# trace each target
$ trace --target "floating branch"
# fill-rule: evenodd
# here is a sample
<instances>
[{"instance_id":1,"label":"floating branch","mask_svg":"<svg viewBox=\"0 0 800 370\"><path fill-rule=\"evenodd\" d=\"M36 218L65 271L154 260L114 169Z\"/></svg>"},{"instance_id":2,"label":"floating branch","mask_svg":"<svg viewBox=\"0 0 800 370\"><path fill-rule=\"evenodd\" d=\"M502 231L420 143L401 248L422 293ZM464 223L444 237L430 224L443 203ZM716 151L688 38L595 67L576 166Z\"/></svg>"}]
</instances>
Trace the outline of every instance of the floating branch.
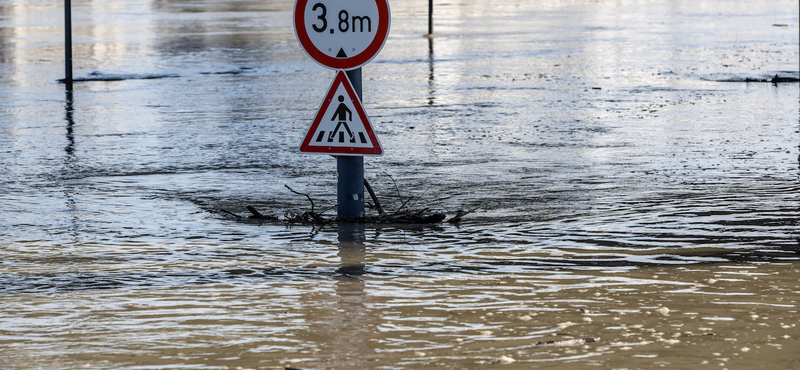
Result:
<instances>
[{"instance_id":1,"label":"floating branch","mask_svg":"<svg viewBox=\"0 0 800 370\"><path fill-rule=\"evenodd\" d=\"M336 207L335 205L317 213L317 206L309 194L298 192L287 185L283 185L292 193L303 196L308 200L311 207L310 211L300 212L289 210L285 211L282 218L263 214L252 206L246 206L247 211L251 214L245 219L262 221L260 220L279 221L286 224L330 225L338 222L380 224L412 224L425 225L442 223L447 217L446 213L430 211L431 208L413 209L413 205L418 201L429 191L429 187L419 196L403 197L400 193L400 188L391 176L386 174L391 179L400 198L401 203L398 209L391 213L384 210L376 193L368 181L364 180L364 186L375 205L377 215L362 214L357 217L325 217L324 213ZM477 207L467 211L461 210L447 222L454 223L459 222L467 215L475 211ZM219 212L235 217L238 221L244 221L245 217L226 210L219 210Z\"/></svg>"},{"instance_id":2,"label":"floating branch","mask_svg":"<svg viewBox=\"0 0 800 370\"><path fill-rule=\"evenodd\" d=\"M228 211L224 209L222 209L218 210L222 213L230 215L234 217L238 220L242 220L243 218L243 217L239 215L232 212Z\"/></svg>"}]
</instances>

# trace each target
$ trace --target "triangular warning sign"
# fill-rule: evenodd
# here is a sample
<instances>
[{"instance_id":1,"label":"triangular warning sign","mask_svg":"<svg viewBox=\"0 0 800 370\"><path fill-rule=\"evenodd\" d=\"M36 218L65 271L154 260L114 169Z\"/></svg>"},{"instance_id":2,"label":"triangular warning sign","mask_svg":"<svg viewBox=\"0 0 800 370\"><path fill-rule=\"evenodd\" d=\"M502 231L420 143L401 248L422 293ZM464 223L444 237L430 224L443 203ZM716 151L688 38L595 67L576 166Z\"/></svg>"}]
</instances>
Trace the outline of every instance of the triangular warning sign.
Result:
<instances>
[{"instance_id":1,"label":"triangular warning sign","mask_svg":"<svg viewBox=\"0 0 800 370\"><path fill-rule=\"evenodd\" d=\"M352 155L356 156L371 155L382 155L382 148L374 132L360 100L355 92L351 82L343 70L339 70L336 75L319 109L300 146L300 152L340 155Z\"/></svg>"}]
</instances>

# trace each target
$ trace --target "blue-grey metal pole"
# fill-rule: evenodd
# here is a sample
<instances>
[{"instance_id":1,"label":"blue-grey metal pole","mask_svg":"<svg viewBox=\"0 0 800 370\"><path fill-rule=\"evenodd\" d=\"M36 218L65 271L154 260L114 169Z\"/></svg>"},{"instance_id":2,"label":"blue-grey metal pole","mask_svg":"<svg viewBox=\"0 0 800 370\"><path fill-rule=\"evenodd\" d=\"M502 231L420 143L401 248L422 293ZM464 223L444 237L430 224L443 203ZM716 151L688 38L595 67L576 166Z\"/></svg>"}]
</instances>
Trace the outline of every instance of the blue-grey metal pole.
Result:
<instances>
[{"instance_id":1,"label":"blue-grey metal pole","mask_svg":"<svg viewBox=\"0 0 800 370\"><path fill-rule=\"evenodd\" d=\"M337 156L337 167L338 179L337 190L338 208L337 213L340 218L349 218L361 216L364 210L364 165L363 156ZM361 68L345 72L353 85L355 91L359 98L362 99L362 87Z\"/></svg>"},{"instance_id":2,"label":"blue-grey metal pole","mask_svg":"<svg viewBox=\"0 0 800 370\"><path fill-rule=\"evenodd\" d=\"M67 90L71 91L73 88L72 63L72 42L71 19L71 0L65 0L64 6L65 18L65 85Z\"/></svg>"}]
</instances>

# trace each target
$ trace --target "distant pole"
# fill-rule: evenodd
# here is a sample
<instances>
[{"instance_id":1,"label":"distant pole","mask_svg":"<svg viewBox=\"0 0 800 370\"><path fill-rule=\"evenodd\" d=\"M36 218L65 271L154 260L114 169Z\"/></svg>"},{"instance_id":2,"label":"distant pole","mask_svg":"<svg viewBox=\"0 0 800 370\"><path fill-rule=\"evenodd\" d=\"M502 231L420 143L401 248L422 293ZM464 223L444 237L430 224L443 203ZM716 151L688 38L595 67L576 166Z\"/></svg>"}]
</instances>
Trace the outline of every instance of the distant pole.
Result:
<instances>
[{"instance_id":1,"label":"distant pole","mask_svg":"<svg viewBox=\"0 0 800 370\"><path fill-rule=\"evenodd\" d=\"M337 192L338 206L337 213L339 217L345 217L349 218L361 216L364 210L364 156L337 156L337 171L338 175ZM362 99L362 78L361 67L347 72L346 72L359 99Z\"/></svg>"},{"instance_id":2,"label":"distant pole","mask_svg":"<svg viewBox=\"0 0 800 370\"><path fill-rule=\"evenodd\" d=\"M432 35L433 33L433 0L428 0L428 35Z\"/></svg>"},{"instance_id":3,"label":"distant pole","mask_svg":"<svg viewBox=\"0 0 800 370\"><path fill-rule=\"evenodd\" d=\"M72 63L72 41L71 18L71 0L65 0L65 39L65 80L66 89L70 92L73 88Z\"/></svg>"}]
</instances>

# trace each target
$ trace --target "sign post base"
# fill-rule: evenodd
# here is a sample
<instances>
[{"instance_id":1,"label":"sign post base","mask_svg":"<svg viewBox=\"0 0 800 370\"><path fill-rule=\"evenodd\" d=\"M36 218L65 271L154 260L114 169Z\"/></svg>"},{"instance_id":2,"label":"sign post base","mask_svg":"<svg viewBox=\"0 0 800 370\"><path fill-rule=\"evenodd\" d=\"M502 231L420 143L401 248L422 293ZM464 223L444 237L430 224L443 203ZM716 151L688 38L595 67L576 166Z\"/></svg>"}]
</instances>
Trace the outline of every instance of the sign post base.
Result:
<instances>
[{"instance_id":1,"label":"sign post base","mask_svg":"<svg viewBox=\"0 0 800 370\"><path fill-rule=\"evenodd\" d=\"M362 156L337 156L337 167L338 177L337 192L338 206L337 215L341 218L353 218L361 216L364 210L364 161Z\"/></svg>"}]
</instances>

